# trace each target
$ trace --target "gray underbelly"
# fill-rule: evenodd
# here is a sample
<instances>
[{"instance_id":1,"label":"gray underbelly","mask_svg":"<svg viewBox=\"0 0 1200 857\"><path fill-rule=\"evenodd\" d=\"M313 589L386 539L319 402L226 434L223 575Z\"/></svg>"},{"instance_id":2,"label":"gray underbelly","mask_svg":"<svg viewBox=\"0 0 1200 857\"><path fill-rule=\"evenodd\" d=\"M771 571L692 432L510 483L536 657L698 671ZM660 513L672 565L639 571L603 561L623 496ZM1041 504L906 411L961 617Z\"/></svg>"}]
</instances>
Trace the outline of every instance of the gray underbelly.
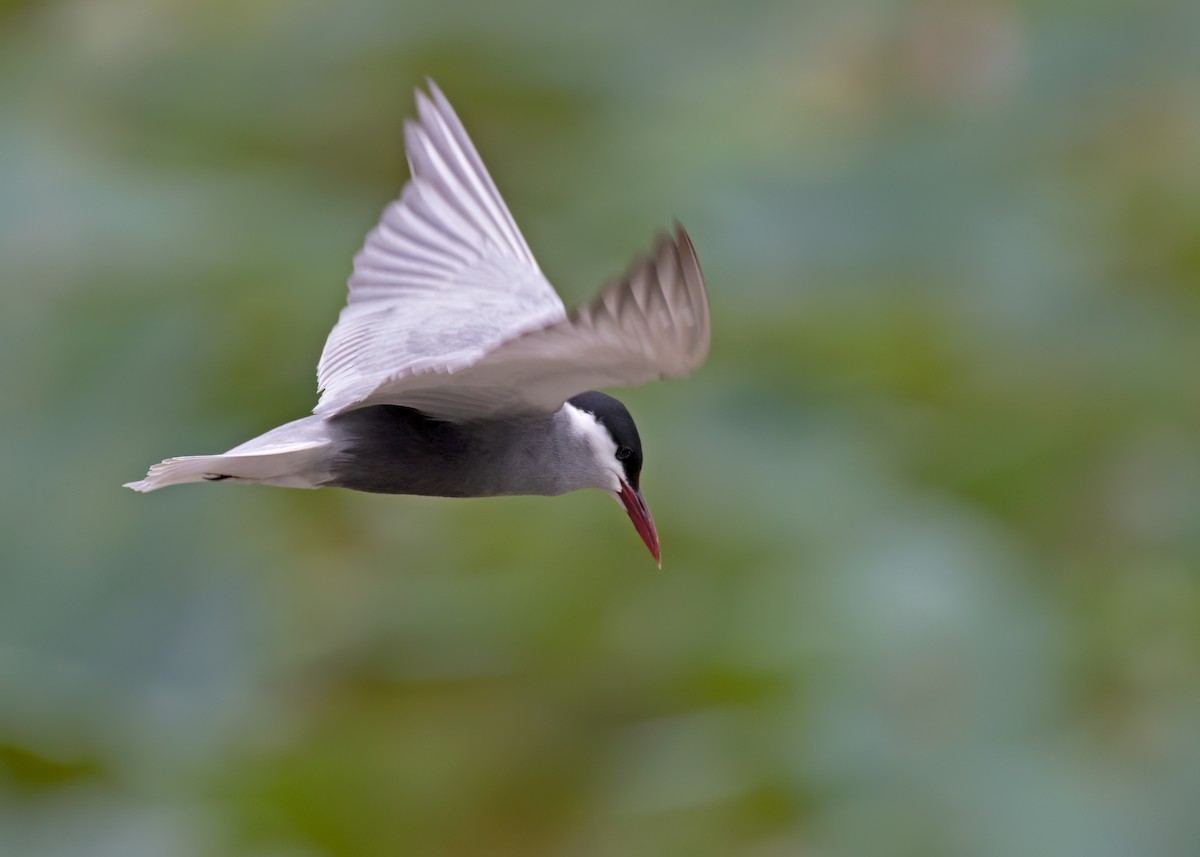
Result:
<instances>
[{"instance_id":1,"label":"gray underbelly","mask_svg":"<svg viewBox=\"0 0 1200 857\"><path fill-rule=\"evenodd\" d=\"M335 440L330 463L331 478L327 485L368 492L453 497L470 496L475 482L470 473L471 463L478 455L477 445L470 433L455 425L431 420L413 409L394 406L375 406L349 412L329 420Z\"/></svg>"},{"instance_id":2,"label":"gray underbelly","mask_svg":"<svg viewBox=\"0 0 1200 857\"><path fill-rule=\"evenodd\" d=\"M327 485L368 492L449 497L479 497L519 494L558 493L542 489L538 475L545 470L536 439L546 431L541 423L480 422L461 425L432 420L412 408L385 405L362 408L329 420L335 439Z\"/></svg>"}]
</instances>

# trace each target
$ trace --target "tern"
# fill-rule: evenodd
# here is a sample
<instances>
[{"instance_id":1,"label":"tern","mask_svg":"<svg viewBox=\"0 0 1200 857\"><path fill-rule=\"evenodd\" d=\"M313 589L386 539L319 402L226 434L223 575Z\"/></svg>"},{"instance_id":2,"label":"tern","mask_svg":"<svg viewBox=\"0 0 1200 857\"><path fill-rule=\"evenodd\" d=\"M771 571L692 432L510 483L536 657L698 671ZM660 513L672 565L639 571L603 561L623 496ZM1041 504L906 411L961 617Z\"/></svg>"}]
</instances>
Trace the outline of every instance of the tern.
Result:
<instances>
[{"instance_id":1,"label":"tern","mask_svg":"<svg viewBox=\"0 0 1200 857\"><path fill-rule=\"evenodd\" d=\"M306 488L337 487L369 492L462 498L513 495L557 495L581 489L602 489L620 502L660 568L660 540L640 486L644 452L635 423L624 404L595 388L633 385L690 374L706 360L711 338L710 314L701 271L691 240L679 223L592 300L569 313L539 266L452 106L431 80L428 93L416 90L418 119L406 121L404 138L411 176L354 257L347 302L325 344L317 369L319 400L311 415L277 427L222 454L169 458L151 467L145 478L125 486L141 493L189 482L220 481Z\"/></svg>"}]
</instances>

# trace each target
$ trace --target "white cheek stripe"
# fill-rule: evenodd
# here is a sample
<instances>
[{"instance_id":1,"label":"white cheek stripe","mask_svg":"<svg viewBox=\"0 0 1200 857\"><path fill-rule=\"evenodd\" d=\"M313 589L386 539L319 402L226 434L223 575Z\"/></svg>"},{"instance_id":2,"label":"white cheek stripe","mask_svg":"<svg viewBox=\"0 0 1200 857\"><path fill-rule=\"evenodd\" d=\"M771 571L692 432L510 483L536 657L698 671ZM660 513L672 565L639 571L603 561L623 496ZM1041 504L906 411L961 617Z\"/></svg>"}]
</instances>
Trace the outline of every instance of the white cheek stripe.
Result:
<instances>
[{"instance_id":1,"label":"white cheek stripe","mask_svg":"<svg viewBox=\"0 0 1200 857\"><path fill-rule=\"evenodd\" d=\"M600 471L610 473L613 478L612 491L619 491L623 471L616 458L617 445L607 429L590 413L575 407L568 402L564 406L574 429L585 441L595 458L595 462Z\"/></svg>"}]
</instances>

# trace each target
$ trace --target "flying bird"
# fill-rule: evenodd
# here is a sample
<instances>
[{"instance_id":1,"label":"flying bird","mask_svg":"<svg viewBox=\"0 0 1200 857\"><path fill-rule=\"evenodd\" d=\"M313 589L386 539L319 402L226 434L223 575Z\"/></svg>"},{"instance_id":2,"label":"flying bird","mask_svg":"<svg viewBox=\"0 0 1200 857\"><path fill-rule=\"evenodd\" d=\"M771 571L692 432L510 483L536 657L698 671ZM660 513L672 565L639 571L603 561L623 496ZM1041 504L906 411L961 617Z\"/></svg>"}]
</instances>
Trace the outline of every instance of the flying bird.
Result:
<instances>
[{"instance_id":1,"label":"flying bird","mask_svg":"<svg viewBox=\"0 0 1200 857\"><path fill-rule=\"evenodd\" d=\"M710 315L701 271L690 238L679 224L592 300L569 313L540 268L453 108L432 80L427 93L416 91L418 120L405 123L405 142L411 177L354 257L348 300L326 342L317 368L319 401L312 414L273 429L222 454L170 458L151 467L145 479L125 485L139 493L188 482L223 481L306 488L339 487L369 492L465 498L510 495L556 495L580 489L601 489L620 501L660 568L661 554L658 533L640 487L643 451L637 428L625 405L594 388L632 385L689 374L704 362L710 346Z\"/></svg>"}]
</instances>

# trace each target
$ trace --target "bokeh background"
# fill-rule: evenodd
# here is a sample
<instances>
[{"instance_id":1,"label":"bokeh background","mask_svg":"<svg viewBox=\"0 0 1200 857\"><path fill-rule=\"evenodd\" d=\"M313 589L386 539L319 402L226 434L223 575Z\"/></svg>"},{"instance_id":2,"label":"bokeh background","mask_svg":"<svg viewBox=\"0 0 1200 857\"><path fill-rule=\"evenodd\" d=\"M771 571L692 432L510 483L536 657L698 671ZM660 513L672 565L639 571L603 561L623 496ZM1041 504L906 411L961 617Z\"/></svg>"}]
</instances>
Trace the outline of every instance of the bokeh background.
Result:
<instances>
[{"instance_id":1,"label":"bokeh background","mask_svg":"<svg viewBox=\"0 0 1200 857\"><path fill-rule=\"evenodd\" d=\"M1198 855L1200 844L1200 5L1193 2L928 2L285 3L274 0L12 0L0 5L0 450L0 854L301 857L313 855L1088 855ZM692 231L709 283L716 332L709 364L691 380L625 391L648 449L644 485L663 537L665 568L658 572L620 509L603 495L463 501L200 485L141 497L119 487L165 455L220 451L312 407L316 356L342 302L351 254L406 177L400 131L424 76L434 76L458 108L541 262L570 304L583 300L676 216Z\"/></svg>"}]
</instances>

